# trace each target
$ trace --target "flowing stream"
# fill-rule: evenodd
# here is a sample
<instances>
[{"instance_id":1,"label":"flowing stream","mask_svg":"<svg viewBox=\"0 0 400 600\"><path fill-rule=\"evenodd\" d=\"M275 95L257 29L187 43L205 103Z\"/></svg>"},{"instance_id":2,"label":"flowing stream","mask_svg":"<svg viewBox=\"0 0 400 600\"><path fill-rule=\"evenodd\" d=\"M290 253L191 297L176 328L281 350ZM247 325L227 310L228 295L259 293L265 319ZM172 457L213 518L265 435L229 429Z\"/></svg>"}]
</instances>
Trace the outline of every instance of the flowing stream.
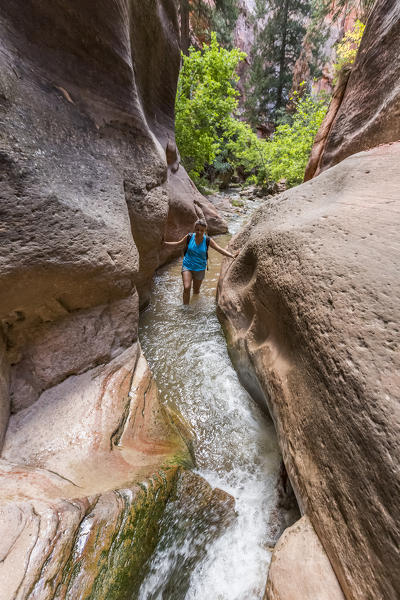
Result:
<instances>
[{"instance_id":1,"label":"flowing stream","mask_svg":"<svg viewBox=\"0 0 400 600\"><path fill-rule=\"evenodd\" d=\"M220 536L210 542L205 535L200 541L196 535L185 542L180 538L161 541L153 556L149 572L142 585L139 596L140 600L257 600L263 597L270 558L270 547L272 534L271 514L276 507L276 485L280 464L280 456L273 424L242 387L228 355L225 339L216 314L215 294L222 257L210 248L210 265L199 296L192 299L189 306L182 306L181 258L159 270L155 277L150 304L141 316L140 340L158 385L162 401L179 409L194 431L194 451L198 473L212 485L226 491L235 498L237 517ZM204 552L199 560L191 562L189 567L185 558L195 543L204 545ZM182 589L171 582L172 573L179 573L179 564L188 584ZM230 234L235 233L243 223L244 215L231 215L230 220ZM226 246L231 235L217 237L217 243Z\"/></svg>"}]
</instances>

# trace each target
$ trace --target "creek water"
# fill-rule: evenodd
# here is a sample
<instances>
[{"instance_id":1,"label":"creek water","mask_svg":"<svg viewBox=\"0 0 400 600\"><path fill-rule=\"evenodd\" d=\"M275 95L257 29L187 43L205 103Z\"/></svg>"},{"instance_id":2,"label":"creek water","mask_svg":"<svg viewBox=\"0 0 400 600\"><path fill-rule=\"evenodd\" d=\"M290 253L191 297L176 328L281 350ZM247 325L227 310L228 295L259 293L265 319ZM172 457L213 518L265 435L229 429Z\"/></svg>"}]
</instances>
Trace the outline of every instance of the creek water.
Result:
<instances>
[{"instance_id":1,"label":"creek water","mask_svg":"<svg viewBox=\"0 0 400 600\"><path fill-rule=\"evenodd\" d=\"M228 355L225 339L216 314L215 296L222 256L210 249L210 264L199 296L192 299L189 306L182 306L181 258L159 270L155 276L150 304L140 317L140 339L143 349L157 382L162 402L178 408L194 432L193 446L197 472L214 487L220 488L235 497L237 517L219 536L207 536L207 532L178 535L164 534L152 558L149 571L139 591L139 600L257 600L263 597L270 558L271 513L276 506L276 485L280 464L280 456L273 424L242 387ZM230 234L236 233L246 215L231 215L230 220ZM226 246L231 235L216 237L217 244ZM197 560L187 560L194 548L200 545L203 551L195 553ZM185 586L173 583L184 578ZM183 516L175 515L176 522Z\"/></svg>"}]
</instances>

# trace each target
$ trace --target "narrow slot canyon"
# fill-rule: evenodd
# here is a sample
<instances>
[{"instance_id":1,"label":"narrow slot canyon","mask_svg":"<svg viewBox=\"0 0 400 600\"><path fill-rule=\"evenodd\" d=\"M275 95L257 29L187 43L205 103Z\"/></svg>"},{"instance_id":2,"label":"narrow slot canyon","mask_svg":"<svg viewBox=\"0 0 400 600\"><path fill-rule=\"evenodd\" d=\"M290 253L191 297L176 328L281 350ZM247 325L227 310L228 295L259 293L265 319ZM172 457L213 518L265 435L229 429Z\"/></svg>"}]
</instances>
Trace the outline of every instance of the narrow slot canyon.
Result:
<instances>
[{"instance_id":1,"label":"narrow slot canyon","mask_svg":"<svg viewBox=\"0 0 400 600\"><path fill-rule=\"evenodd\" d=\"M400 0L32 0L3 0L0 5L0 600L399 600L400 596L400 392L400 244ZM191 276L201 292L184 305ZM186 295L182 298L182 256L191 263L184 275Z\"/></svg>"},{"instance_id":2,"label":"narrow slot canyon","mask_svg":"<svg viewBox=\"0 0 400 600\"><path fill-rule=\"evenodd\" d=\"M149 573L141 587L139 598L143 600L167 597L176 600L216 597L222 600L240 600L263 597L272 549L284 530L300 517L294 496L286 493L287 483L273 424L266 410L262 410L243 388L229 358L225 340L216 312L215 296L223 256L210 249L209 267L199 296L194 296L188 306L183 306L181 299L181 258L162 268L155 275L149 306L140 313L139 339L157 383L161 401L174 411L178 410L192 432L192 447L196 472L212 486L228 494L234 502L234 513L230 524L215 525L199 522L192 514L196 509L187 498L182 509L177 501L167 510L166 529L150 562ZM230 234L234 234L260 203L248 200L240 215L233 213L228 221ZM215 238L221 246L227 245L231 235ZM186 531L182 532L181 520L185 521Z\"/></svg>"}]
</instances>

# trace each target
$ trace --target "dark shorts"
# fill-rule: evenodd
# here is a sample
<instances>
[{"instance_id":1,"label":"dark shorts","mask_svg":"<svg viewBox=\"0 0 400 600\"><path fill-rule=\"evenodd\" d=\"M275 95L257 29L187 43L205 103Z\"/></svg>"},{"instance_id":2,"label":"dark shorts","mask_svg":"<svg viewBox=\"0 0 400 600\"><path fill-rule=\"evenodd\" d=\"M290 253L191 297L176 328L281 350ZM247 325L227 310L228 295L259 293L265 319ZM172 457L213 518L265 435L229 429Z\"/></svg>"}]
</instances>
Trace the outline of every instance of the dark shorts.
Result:
<instances>
[{"instance_id":1,"label":"dark shorts","mask_svg":"<svg viewBox=\"0 0 400 600\"><path fill-rule=\"evenodd\" d=\"M193 279L200 281L201 281L204 279L205 275L205 270L200 271L196 271L190 270L185 267L182 267L182 273L185 271L189 271L192 275Z\"/></svg>"}]
</instances>

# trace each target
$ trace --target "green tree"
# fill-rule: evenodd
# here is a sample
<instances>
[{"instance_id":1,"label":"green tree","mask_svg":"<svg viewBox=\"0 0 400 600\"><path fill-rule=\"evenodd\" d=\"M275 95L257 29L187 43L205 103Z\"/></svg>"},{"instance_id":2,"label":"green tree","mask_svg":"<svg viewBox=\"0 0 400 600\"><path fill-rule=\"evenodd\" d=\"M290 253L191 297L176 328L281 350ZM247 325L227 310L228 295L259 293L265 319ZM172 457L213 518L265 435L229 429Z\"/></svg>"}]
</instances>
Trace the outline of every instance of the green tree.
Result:
<instances>
[{"instance_id":1,"label":"green tree","mask_svg":"<svg viewBox=\"0 0 400 600\"><path fill-rule=\"evenodd\" d=\"M181 28L181 48L183 53L187 55L190 44L190 33L191 29L196 39L205 40L208 44L211 39L211 32L215 31L219 42L226 48L232 49L233 45L233 35L239 14L238 0L214 0L214 6L205 0L179 0Z\"/></svg>"},{"instance_id":2,"label":"green tree","mask_svg":"<svg viewBox=\"0 0 400 600\"><path fill-rule=\"evenodd\" d=\"M327 111L328 98L325 94L317 98L305 93L301 98L299 93L295 92L292 101L294 102L295 110L290 122L278 126L272 138L264 143L264 162L267 179L273 183L285 179L289 188L302 182L305 170L315 136Z\"/></svg>"},{"instance_id":3,"label":"green tree","mask_svg":"<svg viewBox=\"0 0 400 600\"><path fill-rule=\"evenodd\" d=\"M268 5L266 0L256 0L256 32L251 59L252 66L247 94L246 110L250 122L254 124L276 120L277 112L286 105L291 89L293 67L299 55L302 41L306 31L305 20L311 11L310 0L269 0Z\"/></svg>"},{"instance_id":4,"label":"green tree","mask_svg":"<svg viewBox=\"0 0 400 600\"><path fill-rule=\"evenodd\" d=\"M222 146L222 141L238 104L238 91L234 88L238 79L236 68L239 62L244 59L245 54L238 49L228 50L221 47L217 41L215 32L211 37L211 42L209 46L205 45L202 51L190 47L188 56L183 58L183 63L178 84L176 103L176 135L177 143L184 165L193 179L198 180L207 165L212 165Z\"/></svg>"},{"instance_id":5,"label":"green tree","mask_svg":"<svg viewBox=\"0 0 400 600\"><path fill-rule=\"evenodd\" d=\"M211 24L213 31L217 33L217 38L224 47L232 49L234 44L233 35L239 14L238 0L215 0L215 9L213 12Z\"/></svg>"}]
</instances>

